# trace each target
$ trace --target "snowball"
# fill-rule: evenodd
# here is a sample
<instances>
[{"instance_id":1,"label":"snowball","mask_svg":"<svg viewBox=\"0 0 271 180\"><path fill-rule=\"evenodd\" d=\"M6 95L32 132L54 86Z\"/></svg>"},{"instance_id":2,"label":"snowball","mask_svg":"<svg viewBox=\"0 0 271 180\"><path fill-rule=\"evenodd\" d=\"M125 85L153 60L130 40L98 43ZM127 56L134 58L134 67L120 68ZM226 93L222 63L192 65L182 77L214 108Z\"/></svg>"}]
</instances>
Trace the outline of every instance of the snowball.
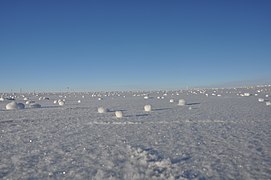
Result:
<instances>
[{"instance_id":1,"label":"snowball","mask_svg":"<svg viewBox=\"0 0 271 180\"><path fill-rule=\"evenodd\" d=\"M244 96L249 97L247 96L251 96L251 94L249 93L244 93Z\"/></svg>"},{"instance_id":2,"label":"snowball","mask_svg":"<svg viewBox=\"0 0 271 180\"><path fill-rule=\"evenodd\" d=\"M115 114L117 118L122 118L123 116L123 115L122 111L116 111Z\"/></svg>"},{"instance_id":3,"label":"snowball","mask_svg":"<svg viewBox=\"0 0 271 180\"><path fill-rule=\"evenodd\" d=\"M174 101L174 99L170 99L170 103L173 103Z\"/></svg>"},{"instance_id":4,"label":"snowball","mask_svg":"<svg viewBox=\"0 0 271 180\"><path fill-rule=\"evenodd\" d=\"M61 106L62 106L66 103L65 102L61 100L57 102L59 103L58 104Z\"/></svg>"},{"instance_id":5,"label":"snowball","mask_svg":"<svg viewBox=\"0 0 271 180\"><path fill-rule=\"evenodd\" d=\"M187 102L183 99L180 99L178 105L180 106L184 106L186 103Z\"/></svg>"},{"instance_id":6,"label":"snowball","mask_svg":"<svg viewBox=\"0 0 271 180\"><path fill-rule=\"evenodd\" d=\"M17 103L17 109L24 109L25 107L26 106L22 103Z\"/></svg>"},{"instance_id":7,"label":"snowball","mask_svg":"<svg viewBox=\"0 0 271 180\"><path fill-rule=\"evenodd\" d=\"M13 97L9 97L5 99L13 101L16 99Z\"/></svg>"},{"instance_id":8,"label":"snowball","mask_svg":"<svg viewBox=\"0 0 271 180\"><path fill-rule=\"evenodd\" d=\"M37 103L30 103L29 106L31 108L41 108L41 105Z\"/></svg>"},{"instance_id":9,"label":"snowball","mask_svg":"<svg viewBox=\"0 0 271 180\"><path fill-rule=\"evenodd\" d=\"M103 98L99 97L98 99L99 101L103 100Z\"/></svg>"},{"instance_id":10,"label":"snowball","mask_svg":"<svg viewBox=\"0 0 271 180\"><path fill-rule=\"evenodd\" d=\"M264 102L264 99L263 98L259 98L258 101L260 102Z\"/></svg>"},{"instance_id":11,"label":"snowball","mask_svg":"<svg viewBox=\"0 0 271 180\"><path fill-rule=\"evenodd\" d=\"M56 101L55 99L53 103L55 104L58 103L57 99Z\"/></svg>"},{"instance_id":12,"label":"snowball","mask_svg":"<svg viewBox=\"0 0 271 180\"><path fill-rule=\"evenodd\" d=\"M145 105L144 107L144 111L149 112L153 109L152 108L151 105Z\"/></svg>"},{"instance_id":13,"label":"snowball","mask_svg":"<svg viewBox=\"0 0 271 180\"><path fill-rule=\"evenodd\" d=\"M271 104L270 100L269 102L268 100L266 103L267 106L270 106Z\"/></svg>"},{"instance_id":14,"label":"snowball","mask_svg":"<svg viewBox=\"0 0 271 180\"><path fill-rule=\"evenodd\" d=\"M78 100L79 105L81 102L81 100Z\"/></svg>"},{"instance_id":15,"label":"snowball","mask_svg":"<svg viewBox=\"0 0 271 180\"><path fill-rule=\"evenodd\" d=\"M12 110L17 109L17 103L14 101L11 102L6 105L6 109L8 110Z\"/></svg>"},{"instance_id":16,"label":"snowball","mask_svg":"<svg viewBox=\"0 0 271 180\"><path fill-rule=\"evenodd\" d=\"M99 107L98 109L98 113L103 113L108 112L108 109L102 108L104 107Z\"/></svg>"},{"instance_id":17,"label":"snowball","mask_svg":"<svg viewBox=\"0 0 271 180\"><path fill-rule=\"evenodd\" d=\"M28 100L27 102L26 100L26 104L35 103L35 101Z\"/></svg>"},{"instance_id":18,"label":"snowball","mask_svg":"<svg viewBox=\"0 0 271 180\"><path fill-rule=\"evenodd\" d=\"M149 99L149 97L148 96L144 96L144 99Z\"/></svg>"},{"instance_id":19,"label":"snowball","mask_svg":"<svg viewBox=\"0 0 271 180\"><path fill-rule=\"evenodd\" d=\"M29 99L26 97L22 100L27 101Z\"/></svg>"},{"instance_id":20,"label":"snowball","mask_svg":"<svg viewBox=\"0 0 271 180\"><path fill-rule=\"evenodd\" d=\"M0 97L0 101L4 101L4 98L2 97Z\"/></svg>"}]
</instances>

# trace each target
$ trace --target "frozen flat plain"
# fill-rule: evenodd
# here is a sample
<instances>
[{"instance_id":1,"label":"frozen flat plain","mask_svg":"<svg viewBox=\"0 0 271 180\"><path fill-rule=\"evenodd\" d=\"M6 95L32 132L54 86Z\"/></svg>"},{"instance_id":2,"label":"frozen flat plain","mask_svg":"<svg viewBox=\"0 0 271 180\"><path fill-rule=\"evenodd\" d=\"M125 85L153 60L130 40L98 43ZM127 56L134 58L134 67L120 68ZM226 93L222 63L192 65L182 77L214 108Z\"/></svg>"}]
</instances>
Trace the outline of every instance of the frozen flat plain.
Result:
<instances>
[{"instance_id":1,"label":"frozen flat plain","mask_svg":"<svg viewBox=\"0 0 271 180\"><path fill-rule=\"evenodd\" d=\"M270 100L271 92L271 86L263 86L259 87L226 89L205 89L199 90L136 92L56 93L16 94L16 102L26 102L22 99L26 97L42 105L42 108L29 108L28 104L24 110L6 110L5 107L9 100L0 101L0 179L201 179L271 179L271 106L267 106L264 102L259 102L257 98L262 98L266 101ZM101 114L97 112L97 107L109 108L109 112ZM59 99L65 99L65 106L60 106L52 102ZM117 119L115 115L115 110L122 110L123 118ZM152 106L152 112L144 112L144 107L147 103ZM177 105L179 99L185 99L187 105L181 106ZM241 93L251 93L249 97L240 97ZM40 97L48 97L49 100L39 100ZM174 99L176 101L170 104L170 99ZM103 100L97 100L100 95ZM143 98L148 94L149 99ZM9 97L11 93L4 96Z\"/></svg>"}]
</instances>

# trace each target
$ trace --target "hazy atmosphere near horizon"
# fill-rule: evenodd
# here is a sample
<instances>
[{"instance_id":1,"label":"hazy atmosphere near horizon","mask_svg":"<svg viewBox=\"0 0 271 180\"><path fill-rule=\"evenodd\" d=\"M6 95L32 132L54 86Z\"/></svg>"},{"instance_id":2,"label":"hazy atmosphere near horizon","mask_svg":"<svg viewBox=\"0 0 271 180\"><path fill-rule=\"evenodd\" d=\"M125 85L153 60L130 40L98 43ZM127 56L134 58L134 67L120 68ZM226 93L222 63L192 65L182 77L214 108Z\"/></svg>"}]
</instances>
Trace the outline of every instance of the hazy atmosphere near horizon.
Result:
<instances>
[{"instance_id":1,"label":"hazy atmosphere near horizon","mask_svg":"<svg viewBox=\"0 0 271 180\"><path fill-rule=\"evenodd\" d=\"M96 0L86 1L59 1L1 0L0 5L0 56L1 68L0 73L1 81L0 92L18 91L21 89L25 91L56 91L68 89L78 91L104 90L173 89L201 86L210 86L224 83L262 80L270 81L271 77L271 10L271 1L267 0L258 1L254 0L222 1L207 0L203 1L198 0L168 1L161 0L145 1L100 1Z\"/></svg>"}]
</instances>

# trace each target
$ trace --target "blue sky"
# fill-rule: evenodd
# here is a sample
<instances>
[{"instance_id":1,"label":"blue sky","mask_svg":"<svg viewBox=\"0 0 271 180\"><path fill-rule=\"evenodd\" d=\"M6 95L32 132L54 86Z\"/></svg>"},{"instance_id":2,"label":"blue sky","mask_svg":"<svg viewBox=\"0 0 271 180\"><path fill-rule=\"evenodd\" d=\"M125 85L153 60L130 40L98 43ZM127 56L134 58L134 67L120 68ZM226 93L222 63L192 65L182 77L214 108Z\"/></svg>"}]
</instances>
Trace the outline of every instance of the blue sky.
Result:
<instances>
[{"instance_id":1,"label":"blue sky","mask_svg":"<svg viewBox=\"0 0 271 180\"><path fill-rule=\"evenodd\" d=\"M25 1L1 0L0 5L0 79L1 83L0 91L17 91L21 88L24 90L57 91L69 88L79 91L96 90L125 90L148 89L174 89L197 86L206 86L237 81L261 79L271 80L271 1L242 0L244 1L232 0L219 1L213 0L177 0L173 1L157 0L115 1L107 0L71 1L65 0Z\"/></svg>"}]
</instances>

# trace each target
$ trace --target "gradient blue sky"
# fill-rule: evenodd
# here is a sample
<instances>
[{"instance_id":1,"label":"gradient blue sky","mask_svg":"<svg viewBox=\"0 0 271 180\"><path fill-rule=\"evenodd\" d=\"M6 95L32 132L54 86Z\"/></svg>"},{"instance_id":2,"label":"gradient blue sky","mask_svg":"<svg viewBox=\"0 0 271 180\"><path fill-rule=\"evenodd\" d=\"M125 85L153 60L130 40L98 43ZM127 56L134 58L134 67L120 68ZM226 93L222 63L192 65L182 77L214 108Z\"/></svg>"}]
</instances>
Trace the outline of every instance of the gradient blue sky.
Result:
<instances>
[{"instance_id":1,"label":"gradient blue sky","mask_svg":"<svg viewBox=\"0 0 271 180\"><path fill-rule=\"evenodd\" d=\"M16 0L0 0L0 91L17 91L21 88L25 90L45 90L54 91L63 90L68 88L79 91L84 90L119 90L152 89L174 89L186 87L212 85L236 81L262 79L271 79L271 0L227 0L223 1L211 0L132 0L113 0L84 0L46 0L42 1Z\"/></svg>"}]
</instances>

